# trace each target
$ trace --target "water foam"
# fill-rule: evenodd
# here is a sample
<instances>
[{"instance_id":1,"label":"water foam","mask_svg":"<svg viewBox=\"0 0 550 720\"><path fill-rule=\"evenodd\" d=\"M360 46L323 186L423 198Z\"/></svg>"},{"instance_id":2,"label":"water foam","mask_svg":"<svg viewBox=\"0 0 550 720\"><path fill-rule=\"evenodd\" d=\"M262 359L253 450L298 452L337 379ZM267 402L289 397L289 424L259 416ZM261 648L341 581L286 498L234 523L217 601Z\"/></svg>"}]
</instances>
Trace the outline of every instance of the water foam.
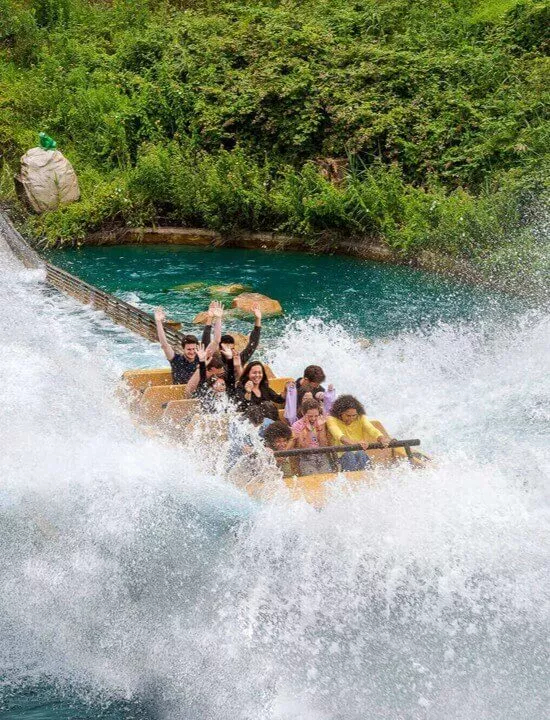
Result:
<instances>
[{"instance_id":1,"label":"water foam","mask_svg":"<svg viewBox=\"0 0 550 720\"><path fill-rule=\"evenodd\" d=\"M439 462L421 474L405 468L380 473L379 484L350 496L338 482L324 511L280 498L270 505L257 506L214 471L215 449L175 447L141 434L112 396L112 386L125 364L159 365L159 350L110 327L101 317L41 289L39 279L24 272L25 283L2 276L0 329L2 390L0 478L0 662L11 684L38 677L105 696L139 697L152 717L276 720L382 718L541 718L548 709L549 545L550 539L549 466L545 451L548 435L548 316L534 313L515 320L505 332L490 324L444 326L400 335L364 348L341 328L314 320L292 324L268 358L280 374L298 375L309 362L321 363L340 392L355 392L394 435L419 435Z\"/></svg>"}]
</instances>

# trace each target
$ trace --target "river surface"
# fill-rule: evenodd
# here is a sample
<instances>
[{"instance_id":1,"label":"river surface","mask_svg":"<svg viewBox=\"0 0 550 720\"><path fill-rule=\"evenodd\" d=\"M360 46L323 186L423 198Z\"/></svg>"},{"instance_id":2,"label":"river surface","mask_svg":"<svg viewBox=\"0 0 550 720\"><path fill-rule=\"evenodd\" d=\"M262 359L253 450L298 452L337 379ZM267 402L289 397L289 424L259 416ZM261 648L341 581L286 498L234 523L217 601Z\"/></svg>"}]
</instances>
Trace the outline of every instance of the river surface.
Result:
<instances>
[{"instance_id":1,"label":"river surface","mask_svg":"<svg viewBox=\"0 0 550 720\"><path fill-rule=\"evenodd\" d=\"M438 462L420 474L404 467L381 472L378 484L349 496L338 483L323 511L281 498L261 506L224 481L214 445L176 447L140 433L112 392L123 368L164 365L160 348L111 325L106 318L44 287L40 272L10 268L0 254L0 438L0 715L1 719L210 720L538 720L550 714L549 636L550 620L550 316L503 295L461 285L406 268L359 263L347 258L188 248L126 247L57 252L54 262L148 310L158 304L186 323L210 301L207 287L188 294L170 288L197 280L213 283L240 282L281 301L286 315L265 323L262 352L279 374L296 375L309 363L321 364L339 392L355 392L395 436L417 436ZM250 323L232 320L229 328L246 331Z\"/></svg>"}]
</instances>

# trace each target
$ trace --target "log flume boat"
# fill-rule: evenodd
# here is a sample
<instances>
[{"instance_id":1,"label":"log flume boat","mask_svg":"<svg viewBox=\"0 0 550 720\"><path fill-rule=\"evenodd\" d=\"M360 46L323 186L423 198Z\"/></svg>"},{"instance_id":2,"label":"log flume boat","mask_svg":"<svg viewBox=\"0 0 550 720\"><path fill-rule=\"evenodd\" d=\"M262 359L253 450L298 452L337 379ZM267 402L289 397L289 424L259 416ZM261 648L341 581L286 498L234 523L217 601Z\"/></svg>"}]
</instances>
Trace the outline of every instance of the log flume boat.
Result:
<instances>
[{"instance_id":1,"label":"log flume boat","mask_svg":"<svg viewBox=\"0 0 550 720\"><path fill-rule=\"evenodd\" d=\"M198 401L185 399L185 385L172 385L172 375L169 369L130 370L124 373L119 391L136 419L144 429L166 435L176 441L189 426L198 422ZM49 286L87 306L101 311L114 322L151 341L157 342L157 335L154 318L148 313L76 277L41 258L15 229L6 215L0 211L0 234L13 254L25 267L44 270L44 280ZM303 499L317 506L324 504L330 484L344 476L350 485L375 483L376 466L386 466L396 462L407 461L415 468L420 468L429 460L424 454L410 450L420 444L419 439L393 441L388 449L376 444L369 445L368 452L375 469L356 472L331 473L303 476L295 475L282 479L292 499ZM268 499L278 490L272 485L256 478L242 485L253 498ZM312 450L293 450L274 452L275 456L295 457L301 453L324 452L334 455L340 448L331 447ZM270 386L279 394L292 378L275 377L267 366ZM183 334L169 323L164 328L171 345L181 344ZM386 430L378 420L369 419L386 435ZM360 449L349 445L341 450Z\"/></svg>"},{"instance_id":2,"label":"log flume boat","mask_svg":"<svg viewBox=\"0 0 550 720\"><path fill-rule=\"evenodd\" d=\"M211 419L221 440L227 439L227 425L219 417L203 415L198 399L185 399L185 385L173 385L170 369L153 369L129 370L123 373L118 391L119 395L127 404L136 421L146 432L169 438L175 442L181 441L200 423L207 423ZM393 440L387 448L376 442L368 446L368 453L374 467L363 471L339 472L334 462L334 472L330 473L307 475L296 474L283 477L282 482L291 498L304 500L318 507L323 505L334 482L344 480L347 490L362 484L372 484L376 482L377 468L389 466L396 463L407 462L415 469L423 468L429 458L415 450L420 444L419 439ZM280 491L281 483L267 482L257 476L245 479L230 475L231 480L255 499L268 500ZM273 456L295 459L302 454L325 453L335 461L338 451L361 450L361 446L334 446L303 450L295 449L274 452ZM291 377L275 377L268 365L269 386L280 394L288 382L293 381ZM388 434L381 421L369 419L384 434ZM278 411L282 418L283 410L282 405Z\"/></svg>"}]
</instances>

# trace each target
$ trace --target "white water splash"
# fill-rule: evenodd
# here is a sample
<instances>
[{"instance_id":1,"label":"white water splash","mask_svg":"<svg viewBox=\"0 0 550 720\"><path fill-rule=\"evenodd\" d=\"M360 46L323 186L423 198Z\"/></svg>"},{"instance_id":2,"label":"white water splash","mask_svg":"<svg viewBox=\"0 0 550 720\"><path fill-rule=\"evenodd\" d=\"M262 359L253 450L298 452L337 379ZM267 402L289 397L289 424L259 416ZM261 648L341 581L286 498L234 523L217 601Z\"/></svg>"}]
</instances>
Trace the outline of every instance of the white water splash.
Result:
<instances>
[{"instance_id":1,"label":"white water splash","mask_svg":"<svg viewBox=\"0 0 550 720\"><path fill-rule=\"evenodd\" d=\"M420 436L438 464L421 474L405 468L380 473L379 484L349 496L336 484L329 504L321 513L302 503L277 502L259 507L204 466L213 448L198 449L204 456L198 464L193 453L143 435L113 398L112 387L124 365L161 365L159 350L112 327L100 316L44 290L28 273L14 280L0 270L0 370L2 401L0 412L0 663L11 682L34 676L111 695L142 698L153 717L274 720L540 718L548 712L548 663L550 522L548 440L548 316L531 314L502 327L449 325L377 342L365 350L338 326L330 327L315 320L293 324L269 357L279 374L298 375L309 362L321 364L340 392L355 392L394 435Z\"/></svg>"}]
</instances>

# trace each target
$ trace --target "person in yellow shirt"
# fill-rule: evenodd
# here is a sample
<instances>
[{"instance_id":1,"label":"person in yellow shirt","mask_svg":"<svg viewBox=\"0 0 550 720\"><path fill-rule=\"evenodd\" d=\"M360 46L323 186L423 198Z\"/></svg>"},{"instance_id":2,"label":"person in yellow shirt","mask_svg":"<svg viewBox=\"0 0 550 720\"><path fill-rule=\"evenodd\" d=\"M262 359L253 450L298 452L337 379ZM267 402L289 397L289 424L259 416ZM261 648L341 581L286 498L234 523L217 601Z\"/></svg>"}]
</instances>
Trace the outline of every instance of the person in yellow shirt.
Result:
<instances>
[{"instance_id":1,"label":"person in yellow shirt","mask_svg":"<svg viewBox=\"0 0 550 720\"><path fill-rule=\"evenodd\" d=\"M335 400L326 423L333 445L353 445L360 444L364 449L360 451L352 451L344 452L340 458L340 466L342 471L348 471L363 470L372 463L365 450L370 443L379 442L386 446L390 443L390 438L379 431L367 418L363 405L353 395L342 395Z\"/></svg>"}]
</instances>

